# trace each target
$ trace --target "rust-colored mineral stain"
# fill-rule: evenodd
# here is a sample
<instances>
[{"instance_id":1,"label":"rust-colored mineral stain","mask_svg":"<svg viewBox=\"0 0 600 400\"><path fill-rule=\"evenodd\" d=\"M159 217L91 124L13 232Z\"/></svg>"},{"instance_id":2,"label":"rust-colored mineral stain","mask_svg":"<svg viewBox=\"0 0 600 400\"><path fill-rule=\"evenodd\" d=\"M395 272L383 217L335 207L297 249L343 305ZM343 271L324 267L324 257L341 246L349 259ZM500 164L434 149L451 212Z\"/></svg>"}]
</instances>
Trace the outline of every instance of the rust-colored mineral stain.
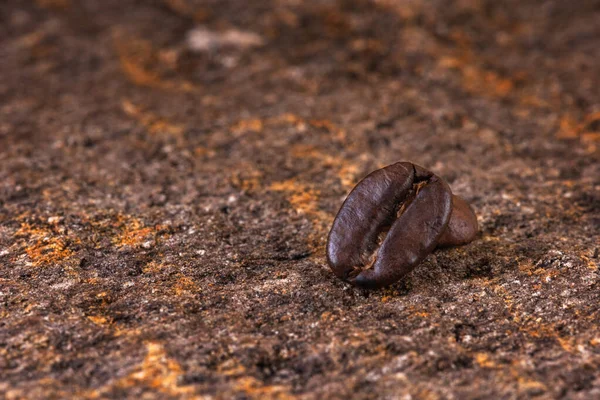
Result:
<instances>
[{"instance_id":1,"label":"rust-colored mineral stain","mask_svg":"<svg viewBox=\"0 0 600 400\"><path fill-rule=\"evenodd\" d=\"M77 243L81 241L77 238L71 238L65 233L60 233L54 229L50 229L42 226L38 226L28 223L22 223L20 228L16 231L15 235L23 238L23 245L25 251L32 263L36 266L45 266L63 262L71 258L75 253L69 248L70 242Z\"/></svg>"},{"instance_id":2,"label":"rust-colored mineral stain","mask_svg":"<svg viewBox=\"0 0 600 400\"><path fill-rule=\"evenodd\" d=\"M163 78L160 73L156 70L156 66L160 66L160 57L150 42L145 40L125 37L123 33L116 31L114 41L114 45L120 61L121 67L127 78L135 85L159 89L167 91L182 92L196 92L199 88L198 86L185 80L176 80ZM169 65L164 65L167 69Z\"/></svg>"},{"instance_id":3,"label":"rust-colored mineral stain","mask_svg":"<svg viewBox=\"0 0 600 400\"><path fill-rule=\"evenodd\" d=\"M115 382L111 382L99 389L86 393L86 397L94 399L99 398L103 398L116 389L129 389L135 387L145 387L163 395L176 396L189 396L194 393L194 387L180 385L179 380L182 373L182 368L177 362L169 357L162 343L149 341L145 343L146 355L142 362L135 367L129 374Z\"/></svg>"},{"instance_id":4,"label":"rust-colored mineral stain","mask_svg":"<svg viewBox=\"0 0 600 400\"><path fill-rule=\"evenodd\" d=\"M148 242L155 243L159 233L164 227L160 225L150 226L146 226L142 220L134 216L123 214L117 214L111 225L118 230L112 239L112 243L117 247L137 247Z\"/></svg>"},{"instance_id":5,"label":"rust-colored mineral stain","mask_svg":"<svg viewBox=\"0 0 600 400\"><path fill-rule=\"evenodd\" d=\"M135 119L148 130L151 134L165 134L180 137L184 131L184 126L180 124L175 124L170 122L163 118L159 117L148 111L144 111L141 107L137 106L128 99L124 99L122 102L122 108L125 113Z\"/></svg>"}]
</instances>

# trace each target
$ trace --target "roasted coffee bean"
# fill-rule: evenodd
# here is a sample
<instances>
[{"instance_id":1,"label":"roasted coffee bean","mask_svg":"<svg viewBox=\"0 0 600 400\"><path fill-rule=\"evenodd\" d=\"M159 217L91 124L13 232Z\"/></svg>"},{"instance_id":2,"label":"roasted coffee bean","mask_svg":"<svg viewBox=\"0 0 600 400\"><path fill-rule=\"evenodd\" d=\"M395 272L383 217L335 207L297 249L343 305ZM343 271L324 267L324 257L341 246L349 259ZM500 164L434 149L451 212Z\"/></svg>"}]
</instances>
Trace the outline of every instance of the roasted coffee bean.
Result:
<instances>
[{"instance_id":1,"label":"roasted coffee bean","mask_svg":"<svg viewBox=\"0 0 600 400\"><path fill-rule=\"evenodd\" d=\"M478 225L477 218L469 204L461 197L453 195L452 213L446 229L438 241L437 247L443 247L464 245L474 240L478 232Z\"/></svg>"},{"instance_id":2,"label":"roasted coffee bean","mask_svg":"<svg viewBox=\"0 0 600 400\"><path fill-rule=\"evenodd\" d=\"M476 217L468 204L461 197L453 196L449 187L440 177L417 165L407 162L400 162L372 172L358 183L345 200L336 217L328 237L327 250L328 263L337 276L358 286L372 288L386 286L397 281L414 269L420 262L438 246L449 246L467 243L474 239L478 230Z\"/></svg>"}]
</instances>

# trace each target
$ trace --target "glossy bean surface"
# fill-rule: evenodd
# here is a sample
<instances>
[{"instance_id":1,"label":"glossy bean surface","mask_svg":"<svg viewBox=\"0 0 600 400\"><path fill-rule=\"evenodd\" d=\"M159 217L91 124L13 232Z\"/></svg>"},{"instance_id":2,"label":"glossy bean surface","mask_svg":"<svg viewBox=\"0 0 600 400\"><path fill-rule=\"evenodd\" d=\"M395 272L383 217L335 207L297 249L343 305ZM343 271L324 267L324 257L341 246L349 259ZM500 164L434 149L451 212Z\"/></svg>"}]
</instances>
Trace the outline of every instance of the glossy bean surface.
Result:
<instances>
[{"instance_id":1,"label":"glossy bean surface","mask_svg":"<svg viewBox=\"0 0 600 400\"><path fill-rule=\"evenodd\" d=\"M439 245L447 246L466 243L474 238L477 232L477 220L469 205L462 199L453 195L447 184L439 177L420 166L407 162L399 162L373 172L358 183L345 200L334 221L328 238L327 257L331 269L340 278L361 287L375 288L389 285L397 281L414 269L419 263Z\"/></svg>"}]
</instances>

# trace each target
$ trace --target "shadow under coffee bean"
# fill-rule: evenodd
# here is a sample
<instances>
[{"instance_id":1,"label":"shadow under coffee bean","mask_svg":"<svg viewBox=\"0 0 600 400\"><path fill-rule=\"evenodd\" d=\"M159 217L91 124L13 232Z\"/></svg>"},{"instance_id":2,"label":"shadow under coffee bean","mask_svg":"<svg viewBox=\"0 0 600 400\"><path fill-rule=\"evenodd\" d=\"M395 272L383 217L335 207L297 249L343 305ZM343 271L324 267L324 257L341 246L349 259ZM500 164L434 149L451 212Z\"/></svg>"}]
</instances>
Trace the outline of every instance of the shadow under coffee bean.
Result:
<instances>
[{"instance_id":1,"label":"shadow under coffee bean","mask_svg":"<svg viewBox=\"0 0 600 400\"><path fill-rule=\"evenodd\" d=\"M399 162L372 172L356 185L342 205L332 225L327 244L327 257L330 267L338 277L361 287L372 288L387 286L397 281L414 269L419 263L437 247L466 244L474 239L478 231L477 217L466 201L452 193L447 183L436 175L420 166L407 162Z\"/></svg>"}]
</instances>

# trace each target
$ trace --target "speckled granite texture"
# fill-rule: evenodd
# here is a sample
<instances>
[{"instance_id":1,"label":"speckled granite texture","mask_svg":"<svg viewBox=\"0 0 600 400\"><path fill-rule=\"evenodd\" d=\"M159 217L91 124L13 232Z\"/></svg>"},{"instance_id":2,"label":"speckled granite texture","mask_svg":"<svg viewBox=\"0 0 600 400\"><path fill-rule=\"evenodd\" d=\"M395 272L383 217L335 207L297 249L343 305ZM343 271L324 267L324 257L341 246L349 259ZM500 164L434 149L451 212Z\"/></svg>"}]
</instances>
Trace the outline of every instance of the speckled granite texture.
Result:
<instances>
[{"instance_id":1,"label":"speckled granite texture","mask_svg":"<svg viewBox=\"0 0 600 400\"><path fill-rule=\"evenodd\" d=\"M600 398L600 1L385 0L329 1L269 0L1 0L0 5L0 397L10 399L78 398L187 399L453 399ZM324 246L329 226L347 192L366 173L397 160L409 160L433 170L474 205L482 229L478 239L465 247L437 251L404 280L384 291L360 291L336 279L325 263Z\"/></svg>"}]
</instances>

